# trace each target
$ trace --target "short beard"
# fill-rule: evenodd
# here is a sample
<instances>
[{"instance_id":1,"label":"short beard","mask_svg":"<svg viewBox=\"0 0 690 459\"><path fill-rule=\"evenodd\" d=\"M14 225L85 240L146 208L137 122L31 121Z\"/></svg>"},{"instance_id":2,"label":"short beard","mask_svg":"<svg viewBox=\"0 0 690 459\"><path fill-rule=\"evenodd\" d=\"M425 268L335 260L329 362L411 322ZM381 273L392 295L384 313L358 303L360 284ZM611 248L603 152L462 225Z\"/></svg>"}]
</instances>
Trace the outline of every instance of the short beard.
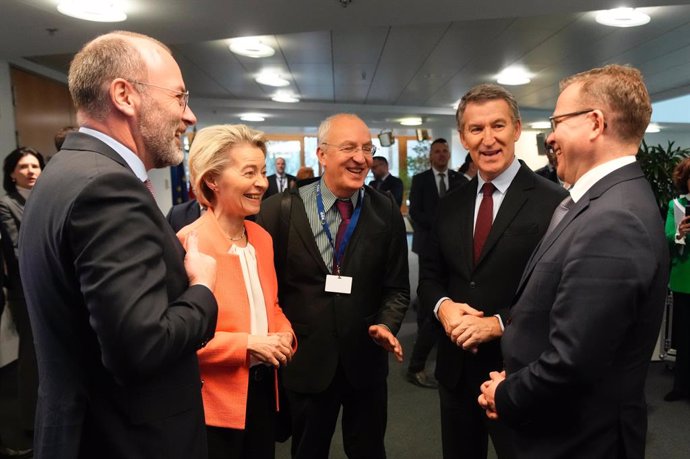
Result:
<instances>
[{"instance_id":1,"label":"short beard","mask_svg":"<svg viewBox=\"0 0 690 459\"><path fill-rule=\"evenodd\" d=\"M171 132L175 132L180 122L179 120L175 121L174 125L166 126L167 120L163 119L165 113L154 99L146 96L146 103L142 111L139 126L146 152L154 168L162 168L170 166L175 166L181 163L184 157L184 154L181 147L177 145L177 141L175 136L169 137Z\"/></svg>"}]
</instances>

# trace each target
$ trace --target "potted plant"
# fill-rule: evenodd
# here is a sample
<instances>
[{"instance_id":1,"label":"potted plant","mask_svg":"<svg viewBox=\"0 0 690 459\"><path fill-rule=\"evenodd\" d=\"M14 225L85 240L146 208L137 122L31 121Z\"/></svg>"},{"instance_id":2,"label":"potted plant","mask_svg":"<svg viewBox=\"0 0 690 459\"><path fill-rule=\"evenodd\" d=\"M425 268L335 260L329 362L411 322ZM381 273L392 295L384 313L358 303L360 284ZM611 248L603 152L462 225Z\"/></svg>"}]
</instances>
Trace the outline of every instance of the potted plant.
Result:
<instances>
[{"instance_id":1,"label":"potted plant","mask_svg":"<svg viewBox=\"0 0 690 459\"><path fill-rule=\"evenodd\" d=\"M665 149L661 144L654 146L648 146L644 140L638 151L637 158L646 177L650 183L660 209L661 216L665 219L668 208L668 204L670 200L677 196L677 191L673 183L672 178L673 170L680 160L690 156L690 148L683 148L674 146L674 142L669 140Z\"/></svg>"}]
</instances>

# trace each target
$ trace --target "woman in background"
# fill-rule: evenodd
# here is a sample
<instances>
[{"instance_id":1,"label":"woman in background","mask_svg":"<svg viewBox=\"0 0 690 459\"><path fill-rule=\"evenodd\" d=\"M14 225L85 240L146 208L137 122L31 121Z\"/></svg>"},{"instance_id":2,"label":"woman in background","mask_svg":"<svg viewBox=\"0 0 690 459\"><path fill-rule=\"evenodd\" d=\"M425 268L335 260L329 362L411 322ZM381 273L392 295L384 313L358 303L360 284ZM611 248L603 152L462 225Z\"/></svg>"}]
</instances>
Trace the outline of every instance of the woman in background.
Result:
<instances>
[{"instance_id":1,"label":"woman in background","mask_svg":"<svg viewBox=\"0 0 690 459\"><path fill-rule=\"evenodd\" d=\"M11 152L5 159L3 169L4 173L3 186L7 194L0 199L0 232L5 268L5 286L7 290L7 303L13 318L19 338L18 363L17 371L18 377L18 394L20 426L26 437L27 446L31 444L38 387L38 379L36 359L32 333L18 266L18 236L25 204L45 164L42 155L33 149L25 147L20 147Z\"/></svg>"},{"instance_id":2,"label":"woman in background","mask_svg":"<svg viewBox=\"0 0 690 459\"><path fill-rule=\"evenodd\" d=\"M184 246L189 235L195 233L198 237L199 249L217 260L217 280L214 292L219 308L215 337L198 354L203 385L202 390L207 429L210 459L243 458L252 459L273 458L275 453L274 433L276 412L278 408L276 368L289 362L296 348L296 341L290 324L278 304L272 240L268 233L245 217L258 213L263 195L268 185L265 173L266 148L263 133L241 125L219 125L202 129L196 134L189 156L190 175L197 199L207 210L198 220L182 229L178 235Z\"/></svg>"},{"instance_id":3,"label":"woman in background","mask_svg":"<svg viewBox=\"0 0 690 459\"><path fill-rule=\"evenodd\" d=\"M674 401L690 397L690 238L686 237L690 230L690 218L687 209L690 204L688 200L688 195L690 187L690 158L686 158L677 165L673 174L673 181L680 193L680 197L670 202L665 228L666 236L670 245L671 255L671 265L669 287L673 296L673 321L672 336L676 351L673 388L663 399L667 401Z\"/></svg>"}]
</instances>

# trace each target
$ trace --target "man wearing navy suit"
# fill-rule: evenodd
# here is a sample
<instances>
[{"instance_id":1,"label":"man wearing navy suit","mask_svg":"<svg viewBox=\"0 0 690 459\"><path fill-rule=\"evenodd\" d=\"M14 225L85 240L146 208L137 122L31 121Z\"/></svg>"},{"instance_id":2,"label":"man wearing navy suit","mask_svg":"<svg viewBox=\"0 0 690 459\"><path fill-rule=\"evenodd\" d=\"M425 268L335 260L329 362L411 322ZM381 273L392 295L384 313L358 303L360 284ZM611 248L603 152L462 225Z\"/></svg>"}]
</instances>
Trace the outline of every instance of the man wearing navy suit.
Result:
<instances>
[{"instance_id":1,"label":"man wearing navy suit","mask_svg":"<svg viewBox=\"0 0 690 459\"><path fill-rule=\"evenodd\" d=\"M191 199L191 200L172 206L167 215L166 214L166 219L176 233L186 226L197 220L202 214L204 210L196 199Z\"/></svg>"},{"instance_id":2,"label":"man wearing navy suit","mask_svg":"<svg viewBox=\"0 0 690 459\"><path fill-rule=\"evenodd\" d=\"M502 342L506 372L491 372L491 380L484 382L479 401L489 416L514 427L517 457L644 458L647 416L644 386L649 362L659 331L668 280L668 250L658 209L652 192L635 157L651 115L651 102L639 71L629 67L612 65L571 76L561 82L561 92L551 119L553 130L547 139L558 157L558 176L571 185L569 198L555 211L549 231L535 251L522 276Z\"/></svg>"},{"instance_id":3,"label":"man wearing navy suit","mask_svg":"<svg viewBox=\"0 0 690 459\"><path fill-rule=\"evenodd\" d=\"M535 174L515 157L515 145L521 134L521 123L517 102L510 92L497 85L478 85L463 96L456 114L460 139L478 168L478 174L466 185L450 193L440 201L434 226L429 242L421 257L419 295L422 306L434 310L447 335L439 339L436 375L439 382L443 451L444 459L466 458L486 459L489 434L500 458L512 456L509 432L496 423L488 420L476 401L488 370L501 365L500 338L508 317L507 308L531 253L546 230L553 210L564 197L565 191L560 187Z\"/></svg>"},{"instance_id":4,"label":"man wearing navy suit","mask_svg":"<svg viewBox=\"0 0 690 459\"><path fill-rule=\"evenodd\" d=\"M387 159L382 156L375 156L373 158L371 170L375 178L369 184L370 187L382 192L390 192L398 204L399 207L402 206L403 192L403 182L398 177L392 176L389 172L389 167Z\"/></svg>"},{"instance_id":5,"label":"man wearing navy suit","mask_svg":"<svg viewBox=\"0 0 690 459\"><path fill-rule=\"evenodd\" d=\"M181 135L197 121L189 106L180 70L167 47L153 38L127 32L112 32L87 43L71 62L68 80L80 124L79 132L70 134L34 188L24 212L19 241L21 275L34 334L40 379L34 443L35 458L206 458L207 451L200 378L196 351L214 336L218 308L212 292L215 281L215 261L192 247L186 255L176 236L161 213L146 182L148 170L177 164L182 160Z\"/></svg>"},{"instance_id":6,"label":"man wearing navy suit","mask_svg":"<svg viewBox=\"0 0 690 459\"><path fill-rule=\"evenodd\" d=\"M338 114L324 120L319 128L317 156L325 171L321 178L269 199L263 204L257 220L273 237L278 278L280 304L291 323L300 343L299 349L282 374L292 416L292 457L298 459L328 458L331 441L342 406L342 433L345 452L350 459L382 459L386 457L384 440L387 416L387 395L388 353L392 353L398 361L402 361L402 349L396 337L409 302L409 288L406 235L399 207L392 197L364 186L374 152L369 129L361 119L352 114Z\"/></svg>"}]
</instances>

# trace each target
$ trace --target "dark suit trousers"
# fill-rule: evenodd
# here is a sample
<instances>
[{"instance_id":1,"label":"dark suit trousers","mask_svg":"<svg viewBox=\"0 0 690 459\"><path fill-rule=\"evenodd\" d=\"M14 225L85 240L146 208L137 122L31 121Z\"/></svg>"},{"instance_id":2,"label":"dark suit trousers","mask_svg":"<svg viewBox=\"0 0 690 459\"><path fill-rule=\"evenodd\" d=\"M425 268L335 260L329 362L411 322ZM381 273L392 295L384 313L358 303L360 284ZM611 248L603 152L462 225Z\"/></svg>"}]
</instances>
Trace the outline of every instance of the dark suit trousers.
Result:
<instances>
[{"instance_id":1,"label":"dark suit trousers","mask_svg":"<svg viewBox=\"0 0 690 459\"><path fill-rule=\"evenodd\" d=\"M259 365L251 368L248 393L245 429L235 429L207 426L207 434L209 459L274 459L275 453L274 431L276 414L274 373L272 368Z\"/></svg>"},{"instance_id":2,"label":"dark suit trousers","mask_svg":"<svg viewBox=\"0 0 690 459\"><path fill-rule=\"evenodd\" d=\"M674 380L673 389L686 395L690 395L690 294L673 292L673 330L672 334L674 343L676 350L676 356L674 370Z\"/></svg>"},{"instance_id":3,"label":"dark suit trousers","mask_svg":"<svg viewBox=\"0 0 690 459\"><path fill-rule=\"evenodd\" d=\"M416 373L424 370L427 358L438 341L444 334L443 328L433 315L433 311L428 308L423 306L417 298L417 324L418 328L417 335L411 355L410 363L408 368L410 372Z\"/></svg>"},{"instance_id":4,"label":"dark suit trousers","mask_svg":"<svg viewBox=\"0 0 690 459\"><path fill-rule=\"evenodd\" d=\"M18 380L18 396L20 420L20 427L26 431L33 431L38 389L38 375L36 355L31 327L26 302L22 297L12 298L8 294L8 303L19 337L18 362L17 372Z\"/></svg>"},{"instance_id":5,"label":"dark suit trousers","mask_svg":"<svg viewBox=\"0 0 690 459\"><path fill-rule=\"evenodd\" d=\"M329 457L330 445L341 406L343 407L342 425L344 449L348 459L382 459L386 458L384 440L387 418L387 386L385 381L360 389L353 388L347 380L342 369L339 365L333 380L326 390L317 394L302 394L287 390L292 418L292 457L296 459L325 459Z\"/></svg>"},{"instance_id":6,"label":"dark suit trousers","mask_svg":"<svg viewBox=\"0 0 690 459\"><path fill-rule=\"evenodd\" d=\"M467 387L462 380L457 387L450 389L439 383L439 391L441 410L443 459L487 459L488 438L490 434L499 459L513 458L511 436L511 431L506 427L498 422L489 420L477 402L480 387Z\"/></svg>"}]
</instances>

